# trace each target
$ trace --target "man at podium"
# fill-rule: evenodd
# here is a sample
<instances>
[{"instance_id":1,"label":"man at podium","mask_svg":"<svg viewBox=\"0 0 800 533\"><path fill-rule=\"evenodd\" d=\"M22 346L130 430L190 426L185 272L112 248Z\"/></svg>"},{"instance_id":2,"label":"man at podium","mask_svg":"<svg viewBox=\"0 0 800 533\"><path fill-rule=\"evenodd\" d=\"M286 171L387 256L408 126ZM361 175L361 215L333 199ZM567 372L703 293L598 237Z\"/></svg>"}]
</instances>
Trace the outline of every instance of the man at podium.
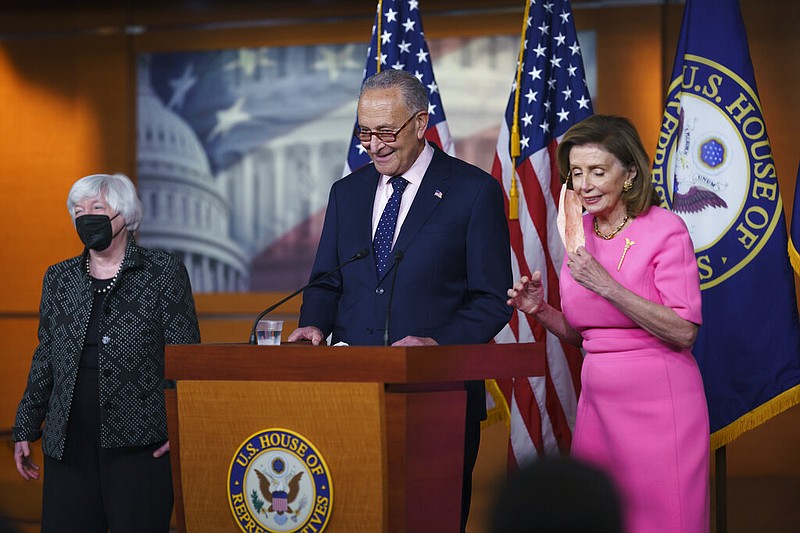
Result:
<instances>
[{"instance_id":1,"label":"man at podium","mask_svg":"<svg viewBox=\"0 0 800 533\"><path fill-rule=\"evenodd\" d=\"M332 344L405 346L445 344L476 344L489 342L510 319L512 309L506 305L506 290L512 280L509 238L502 190L494 178L476 167L452 157L425 139L429 108L427 91L415 76L404 71L386 70L373 75L363 83L358 105L358 124L355 134L373 161L335 183L331 188L324 225L310 280L319 280L304 292L298 328L288 337L288 341L307 340L316 345L330 335ZM486 415L483 382L468 382L463 494L462 499L462 531L465 527L471 492L471 473L478 453L480 422Z\"/></svg>"}]
</instances>

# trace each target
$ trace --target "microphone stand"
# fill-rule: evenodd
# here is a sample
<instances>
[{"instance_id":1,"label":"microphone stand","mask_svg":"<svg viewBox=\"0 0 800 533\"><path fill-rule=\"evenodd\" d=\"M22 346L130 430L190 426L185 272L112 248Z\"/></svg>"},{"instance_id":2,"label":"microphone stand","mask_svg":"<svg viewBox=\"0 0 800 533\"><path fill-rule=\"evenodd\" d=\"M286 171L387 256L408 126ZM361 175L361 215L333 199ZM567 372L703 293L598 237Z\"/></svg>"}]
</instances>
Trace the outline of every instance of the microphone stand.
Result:
<instances>
[{"instance_id":1,"label":"microphone stand","mask_svg":"<svg viewBox=\"0 0 800 533\"><path fill-rule=\"evenodd\" d=\"M250 335L249 344L253 345L257 344L256 339L256 331L258 322L265 316L280 306L287 301L293 298L307 289L315 285L354 261L362 259L370 254L368 248L363 248L346 261L333 269L320 275L314 280L269 307L260 313L253 322Z\"/></svg>"},{"instance_id":2,"label":"microphone stand","mask_svg":"<svg viewBox=\"0 0 800 533\"><path fill-rule=\"evenodd\" d=\"M389 330L391 309L397 274L399 269L399 265L404 256L404 252L400 250L394 254L395 262L394 269L385 316L385 324L383 340L384 346L389 346Z\"/></svg>"}]
</instances>

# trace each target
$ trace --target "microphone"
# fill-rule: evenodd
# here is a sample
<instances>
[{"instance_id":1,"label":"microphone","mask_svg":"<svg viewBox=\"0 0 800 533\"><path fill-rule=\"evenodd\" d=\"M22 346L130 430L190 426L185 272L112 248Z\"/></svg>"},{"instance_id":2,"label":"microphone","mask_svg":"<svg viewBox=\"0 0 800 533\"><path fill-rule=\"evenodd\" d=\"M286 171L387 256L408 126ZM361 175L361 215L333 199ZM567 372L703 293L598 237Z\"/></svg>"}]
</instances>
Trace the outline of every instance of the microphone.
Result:
<instances>
[{"instance_id":1,"label":"microphone","mask_svg":"<svg viewBox=\"0 0 800 533\"><path fill-rule=\"evenodd\" d=\"M391 308L397 275L400 263L404 256L404 252L402 250L398 250L394 255L395 262L394 269L385 316L385 324L383 340L384 346L389 346L389 331Z\"/></svg>"},{"instance_id":2,"label":"microphone","mask_svg":"<svg viewBox=\"0 0 800 533\"><path fill-rule=\"evenodd\" d=\"M266 309L259 314L254 321L251 330L249 344L256 345L256 331L258 322L265 316L289 300L333 274L337 272L352 262L365 258L369 255L369 248L363 248L347 260L336 267L320 275L315 279L292 293Z\"/></svg>"}]
</instances>

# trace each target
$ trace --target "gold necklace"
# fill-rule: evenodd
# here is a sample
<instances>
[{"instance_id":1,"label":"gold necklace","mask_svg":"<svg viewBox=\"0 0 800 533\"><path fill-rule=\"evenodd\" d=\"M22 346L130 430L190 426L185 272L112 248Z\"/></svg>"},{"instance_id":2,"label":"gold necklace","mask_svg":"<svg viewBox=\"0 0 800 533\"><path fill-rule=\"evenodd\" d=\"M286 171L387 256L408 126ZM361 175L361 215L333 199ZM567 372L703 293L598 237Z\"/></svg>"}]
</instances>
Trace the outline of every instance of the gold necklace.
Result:
<instances>
[{"instance_id":1,"label":"gold necklace","mask_svg":"<svg viewBox=\"0 0 800 533\"><path fill-rule=\"evenodd\" d=\"M611 233L607 234L603 234L600 230L598 225L598 221L596 217L594 219L594 231L596 235L605 240L609 240L616 236L623 228L628 221L628 217L627 212L622 221Z\"/></svg>"}]
</instances>

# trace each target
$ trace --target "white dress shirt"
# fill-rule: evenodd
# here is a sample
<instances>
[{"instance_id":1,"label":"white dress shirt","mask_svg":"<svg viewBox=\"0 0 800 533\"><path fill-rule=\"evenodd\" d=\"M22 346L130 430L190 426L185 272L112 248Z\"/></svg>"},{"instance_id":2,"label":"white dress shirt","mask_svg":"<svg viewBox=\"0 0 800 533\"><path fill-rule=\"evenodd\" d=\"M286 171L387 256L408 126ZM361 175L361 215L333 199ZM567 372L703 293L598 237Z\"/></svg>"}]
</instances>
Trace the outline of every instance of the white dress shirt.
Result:
<instances>
[{"instance_id":1,"label":"white dress shirt","mask_svg":"<svg viewBox=\"0 0 800 533\"><path fill-rule=\"evenodd\" d=\"M394 244L419 188L425 173L429 166L435 150L425 141L425 147L411 167L401 176L409 182L401 198L397 222L392 242ZM393 191L393 187L388 182L393 176L381 175L374 199L372 219L372 233L373 239L383 211Z\"/></svg>"}]
</instances>

